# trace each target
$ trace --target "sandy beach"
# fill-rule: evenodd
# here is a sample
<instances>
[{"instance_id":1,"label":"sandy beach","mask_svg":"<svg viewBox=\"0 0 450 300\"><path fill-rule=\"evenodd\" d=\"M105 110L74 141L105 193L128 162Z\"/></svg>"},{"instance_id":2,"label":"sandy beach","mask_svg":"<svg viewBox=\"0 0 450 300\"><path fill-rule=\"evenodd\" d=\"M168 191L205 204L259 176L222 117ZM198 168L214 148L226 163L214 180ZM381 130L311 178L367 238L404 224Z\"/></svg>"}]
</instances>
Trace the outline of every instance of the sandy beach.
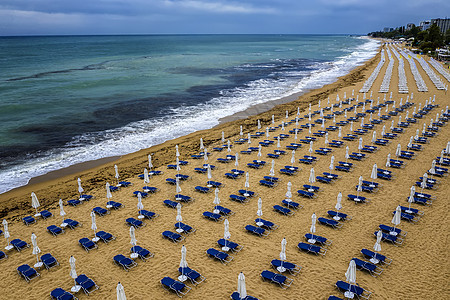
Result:
<instances>
[{"instance_id":1,"label":"sandy beach","mask_svg":"<svg viewBox=\"0 0 450 300\"><path fill-rule=\"evenodd\" d=\"M58 286L70 292L74 280L70 277L69 259L72 254L76 258L77 274L86 274L100 287L90 295L89 299L115 299L117 282L122 282L128 299L177 299L177 295L163 289L159 281L166 276L177 279L182 245L186 245L188 266L205 276L206 280L197 287L186 281L192 289L184 298L189 299L228 299L237 287L237 278L240 271L245 273L248 294L261 299L327 299L330 295L343 296L335 287L336 280L345 280L345 273L352 257L363 259L360 249L372 249L376 240L373 234L380 224L391 225L392 213L398 205L408 206L407 198L411 187L431 166L432 161L446 145L450 138L448 124L440 128L436 137L429 139L413 160L405 160L406 166L401 169L391 169L395 177L392 181L374 180L382 185L376 193L361 193L372 200L366 205L358 205L346 199L347 194L355 194L359 176L369 181L373 163L384 169L388 153L394 158L398 143L405 150L410 138L450 103L450 95L436 88L422 68L417 66L429 92L418 92L407 61L405 65L409 94L398 94L398 61L395 57L390 90L396 103L414 93L409 114L434 96L438 107L407 128L386 146L378 146L378 151L368 154L364 161L356 162L350 173L332 171L341 177L332 184L314 183L321 188L315 199L302 198L296 194L308 181L311 166L299 163L298 159L309 153L307 144L296 151L296 166L302 169L294 176L281 175L278 170L290 163L291 153L284 148L295 140L293 134L281 142L281 148L288 153L275 160L275 175L281 179L275 188L262 187L258 182L269 174L272 159L266 156L276 150L276 144L262 149L262 159L268 163L257 171L246 166L256 158L257 151L245 156L239 152L257 146L264 136L241 145L233 143L240 138L239 132L242 125L244 135L257 132L257 120L261 121L263 129L270 125L274 114L275 126L286 120L285 115L289 112L289 120L294 119L299 108L301 117L307 114L309 103L314 111L327 106L327 97L333 105L338 94L341 100L354 92L361 102L364 96L359 91L380 60L380 52L375 57L333 83L309 92L290 102L277 105L266 112L264 107L254 107L211 129L197 132L120 158L90 169L70 170L0 195L0 217L8 221L11 239L19 238L30 244L30 234L36 233L41 254L50 252L61 265L49 270L39 269L40 277L28 283L17 274L16 268L22 264L34 265L37 261L30 247L20 252L13 250L7 252L8 258L0 262L0 299L48 299L50 292ZM398 227L408 233L401 247L383 242L381 253L394 260L377 279L365 271L357 271L356 280L360 286L373 293L370 299L448 299L450 295L450 264L448 258L449 225L447 221L449 208L449 192L448 177L441 177L439 188L428 192L436 197L431 206L411 205L425 213L415 225L403 220ZM204 218L201 213L213 210L214 193L199 193L193 188L206 185L207 176L193 171L204 164L204 159L194 160L190 155L199 153L200 137L211 154L207 162L216 166L212 173L213 179L224 184L219 193L221 205L236 213L229 217L231 240L244 247L239 253L231 253L233 260L226 265L209 258L205 251L210 248L220 249L216 242L223 237L224 225ZM153 165L162 175L151 177L149 185L160 190L143 199L144 208L160 215L153 220L144 220L146 226L136 230L137 244L151 251L155 256L145 261L136 258L138 265L128 272L114 263L113 257L119 253L129 257L131 245L128 226L124 219L138 216L137 198L132 195L146 185L138 177L148 165L147 157L153 153ZM177 244L162 238L162 231L173 231L177 212L163 204L164 199L174 200L175 186L166 183L166 178L174 178L178 171L166 168L168 163L175 163L175 145L179 145L180 159L190 162L179 171L191 178L181 183L182 193L195 199L182 207L183 222L195 228L196 232L185 236L185 241ZM319 217L327 217L327 210L334 210L339 191L343 193L342 212L354 217L337 230L317 223L316 234L332 240L325 256L309 254L299 250L297 244L305 241L304 235L309 232L313 212ZM98 249L86 252L77 241L84 237L93 238L90 213L95 206L106 207L105 182L115 184L114 163L119 167L120 179L133 184L112 194L112 201L123 203L123 207L97 219L97 227L114 235L116 239L107 244L98 241ZM303 268L296 276L286 275L295 280L287 290L262 280L260 275L263 270L277 271L270 266L271 260L278 259L283 237L287 240L287 260ZM77 178L81 178L85 193L95 197L91 200L74 207L65 204L66 217L79 221L83 226L54 237L46 231L49 225L61 225L58 202L78 198ZM229 196L244 188L245 175L236 180L228 179L223 175L234 168L250 172L250 189L259 195L244 204L229 200ZM243 227L255 223L258 196L262 198L263 218L278 224L279 228L263 238L250 234ZM332 154L338 162L345 160L345 145L353 152L358 152L358 141L345 141L344 147L334 148L331 155L319 156L314 166L316 176L328 171ZM271 208L282 203L289 180L292 184L292 200L304 206L292 216L283 216ZM38 210L48 209L54 216L25 227L21 218L35 213L31 205L31 192L35 192L42 206ZM223 164L215 161L228 155L226 148L221 153L211 150L221 144L221 131L233 144L231 154L239 153L239 166L235 167L234 162ZM378 92L387 67L386 61L372 86L374 103L383 101L384 94ZM296 128L294 123L270 133L270 138ZM391 123L389 119L374 127L379 138L384 124L388 133ZM363 144L371 145L372 130L363 137ZM314 150L325 146L322 136L314 144ZM338 139L338 132L329 131L329 140ZM299 140L310 134L305 129L297 135ZM343 136L350 132L350 125L342 127ZM74 295L81 299L89 298L81 291ZM360 128L360 120L353 123L353 130ZM346 119L343 114L335 117L337 122ZM6 240L1 237L2 248L6 247ZM399 114L405 120L406 110ZM322 129L316 125L312 132ZM333 125L330 119L325 125ZM300 125L308 122L306 117Z\"/></svg>"}]
</instances>

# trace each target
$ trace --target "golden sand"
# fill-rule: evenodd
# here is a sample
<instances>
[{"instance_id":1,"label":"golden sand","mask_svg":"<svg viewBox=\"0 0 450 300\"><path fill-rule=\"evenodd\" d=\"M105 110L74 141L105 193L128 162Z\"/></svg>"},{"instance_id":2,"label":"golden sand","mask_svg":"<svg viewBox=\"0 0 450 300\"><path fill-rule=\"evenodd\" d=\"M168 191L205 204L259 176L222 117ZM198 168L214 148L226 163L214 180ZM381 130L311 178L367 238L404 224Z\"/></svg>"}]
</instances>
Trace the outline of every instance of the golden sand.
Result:
<instances>
[{"instance_id":1,"label":"golden sand","mask_svg":"<svg viewBox=\"0 0 450 300\"><path fill-rule=\"evenodd\" d=\"M238 180L225 179L224 174L234 168L234 163L220 164L215 160L226 155L226 149L222 152L212 152L212 147L220 144L221 132L232 141L239 138L239 125L243 126L245 134L256 131L257 119L261 120L263 127L270 126L271 115L275 115L277 126L284 118L286 109L290 112L290 119L294 118L298 106L306 115L308 103L312 103L312 110L318 110L318 99L324 107L328 96L334 104L337 94L342 98L345 91L349 97L353 89L357 93L380 59L379 55L334 83L308 93L296 100L247 119L222 124L212 129L198 132L125 156L114 162L79 173L13 190L0 196L0 214L8 220L11 239L19 238L29 243L32 231L36 234L42 254L49 252L60 261L60 266L49 270L40 270L41 277L27 284L15 271L18 266L25 263L34 265L36 259L30 248L19 253L13 250L8 253L9 258L0 262L0 299L46 299L54 288L70 289L74 284L69 275L69 256L75 256L78 274L86 274L98 284L100 289L90 294L89 299L115 299L117 282L122 282L128 299L177 299L176 295L161 288L160 280L166 276L177 278L182 243L187 247L187 261L190 267L206 277L206 281L197 286L187 283L192 288L186 299L228 299L237 286L237 277L241 270L245 274L248 294L261 299L327 299L329 295L343 296L335 287L336 280L344 280L349 261L354 257L363 259L359 251L363 248L372 249L375 239L373 233L379 224L391 225L392 213L398 205L408 206L406 199L412 184L430 168L432 161L445 146L450 137L447 126L441 128L437 137L431 138L414 160L408 161L405 169L392 169L396 178L391 181L375 180L383 185L376 194L362 193L373 201L366 205L357 205L345 199L347 194L354 194L360 174L368 181L374 163L383 168L389 152L393 157L398 143L405 149L410 137L450 102L450 96L436 89L423 70L419 68L430 92L419 94L406 61L405 68L410 93L414 92L413 102L417 105L434 96L439 107L408 128L388 145L367 156L366 161L356 162L351 174L333 171L342 177L332 185L316 183L322 190L316 199L298 198L296 191L308 182L310 166L295 163L302 169L296 176L281 175L278 171L282 166L290 164L291 152L275 160L276 175L282 181L273 189L261 186L257 182L269 174L271 159L265 156L277 146L263 148L263 158L268 164L259 170L250 169L245 165L256 158L256 153L240 156L239 169L250 172L250 190L255 191L263 200L263 218L280 226L267 237L262 238L246 233L244 226L255 222L257 207L257 197L244 204L230 201L228 197L244 187L245 175ZM431 207L412 205L426 213L416 225L403 221L398 227L408 232L403 246L397 247L383 242L381 253L394 260L377 279L362 271L357 271L356 278L360 286L373 293L370 299L446 299L450 298L448 247L449 226L447 221L449 208L449 191L447 178L439 178L441 183L437 189L430 192L436 199ZM234 215L229 217L231 240L245 247L226 265L206 257L207 248L219 249L215 241L223 237L223 223L210 221L202 217L203 211L212 211L214 193L202 194L195 191L194 186L205 186L207 176L193 172L205 161L191 159L189 155L198 153L200 136L210 152L209 163L216 165L212 179L226 184L220 191L221 205L235 211ZM146 262L137 259L138 266L128 272L113 263L113 257L118 254L130 255L129 226L124 222L127 217L137 217L137 199L131 193L145 185L137 176L147 165L147 156L154 152L154 165L164 175L151 177L149 186L159 187L160 191L142 200L146 210L157 212L160 216L135 232L138 244L156 255ZM192 196L195 201L182 207L183 222L198 230L179 244L163 239L161 233L166 230L174 231L176 210L164 206L163 199L174 199L175 187L165 183L166 178L174 178L176 171L166 169L166 164L175 162L175 144L180 147L181 159L189 161L189 165L182 167L181 173L191 176L189 180L182 183L182 194ZM327 217L327 210L333 210L338 192L343 194L343 212L354 217L339 230L316 224L317 233L333 241L324 258L299 251L297 244L305 241L304 236L309 230L313 211L319 217ZM81 237L93 238L90 214L93 207L106 205L105 182L115 183L113 163L118 165L122 180L130 181L133 185L114 193L112 200L122 203L125 207L97 219L98 229L112 233L117 239L107 244L98 241L99 248L88 253L77 244ZM287 261L300 265L302 270L294 279L292 286L285 291L275 284L262 281L260 275L263 270L271 270L270 261L279 257L283 237L287 239ZM80 177L86 193L95 196L92 200L76 207L65 206L67 217L80 221L84 226L55 237L46 232L47 226L62 223L57 204L61 197L64 201L77 198L77 177ZM34 190L42 205L53 213L54 217L26 227L21 221L22 217L33 214L30 195ZM287 182L292 181L293 200L305 206L290 217L273 212L272 206L280 203L285 197ZM398 79L397 70L398 62L396 58L390 87L395 100L406 99L406 95L396 94ZM316 175L329 171L330 156L320 156L314 167ZM382 101L384 94L377 93L387 66L386 62L373 86L373 99ZM336 161L345 160L345 147L333 150ZM305 145L295 153L297 159L309 153ZM232 147L232 154L247 149L249 145L245 144ZM375 127L379 138L383 124L389 129L391 120ZM353 151L357 151L358 141L344 143ZM371 144L372 133L363 136L364 144ZM283 148L295 140L292 136L281 142ZM324 147L323 137L318 139L313 148ZM342 129L343 136L350 132L349 125ZM330 139L337 139L337 132L330 132ZM76 296L83 300L87 297L80 291ZM260 139L253 139L251 146L256 147ZM309 135L305 129L298 138ZM283 132L279 128L271 137ZM335 120L345 120L343 114ZM355 122L354 129L359 128L359 122ZM1 238L2 248L7 242ZM285 130L294 128L292 123Z\"/></svg>"}]
</instances>

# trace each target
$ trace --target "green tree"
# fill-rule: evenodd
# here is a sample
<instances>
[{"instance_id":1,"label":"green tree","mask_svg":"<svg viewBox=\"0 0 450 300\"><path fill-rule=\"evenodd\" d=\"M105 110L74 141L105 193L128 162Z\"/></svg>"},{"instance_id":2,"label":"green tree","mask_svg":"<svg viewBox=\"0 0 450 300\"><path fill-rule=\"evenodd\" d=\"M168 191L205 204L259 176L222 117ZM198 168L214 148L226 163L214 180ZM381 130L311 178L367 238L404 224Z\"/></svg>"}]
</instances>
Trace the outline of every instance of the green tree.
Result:
<instances>
[{"instance_id":1,"label":"green tree","mask_svg":"<svg viewBox=\"0 0 450 300\"><path fill-rule=\"evenodd\" d=\"M445 39L445 44L450 44L450 29L448 29L445 33L444 37Z\"/></svg>"}]
</instances>

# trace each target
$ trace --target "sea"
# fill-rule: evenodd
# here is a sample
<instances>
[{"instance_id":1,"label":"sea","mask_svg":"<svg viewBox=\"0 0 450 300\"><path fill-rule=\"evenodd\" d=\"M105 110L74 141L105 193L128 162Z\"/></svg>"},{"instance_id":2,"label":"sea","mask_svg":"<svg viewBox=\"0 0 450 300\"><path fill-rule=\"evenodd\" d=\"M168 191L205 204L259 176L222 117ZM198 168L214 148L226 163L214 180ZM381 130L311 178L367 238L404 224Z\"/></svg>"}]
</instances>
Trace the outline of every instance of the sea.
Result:
<instances>
[{"instance_id":1,"label":"sea","mask_svg":"<svg viewBox=\"0 0 450 300\"><path fill-rule=\"evenodd\" d=\"M78 163L131 153L195 131L211 128L219 124L219 120L256 105L305 92L332 82L375 55L379 45L377 41L363 37L343 35L132 35L128 36L56 36L0 37L0 193L25 185L34 177Z\"/></svg>"}]
</instances>

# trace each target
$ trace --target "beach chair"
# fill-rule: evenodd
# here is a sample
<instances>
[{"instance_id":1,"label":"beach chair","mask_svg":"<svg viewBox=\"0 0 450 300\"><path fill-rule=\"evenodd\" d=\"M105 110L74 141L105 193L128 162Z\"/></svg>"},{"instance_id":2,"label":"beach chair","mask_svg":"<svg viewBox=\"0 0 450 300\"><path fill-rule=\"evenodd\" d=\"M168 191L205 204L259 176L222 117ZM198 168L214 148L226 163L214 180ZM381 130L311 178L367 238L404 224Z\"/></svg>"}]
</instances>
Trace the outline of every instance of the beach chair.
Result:
<instances>
[{"instance_id":1,"label":"beach chair","mask_svg":"<svg viewBox=\"0 0 450 300\"><path fill-rule=\"evenodd\" d=\"M369 259L371 259L371 261L377 263L379 262L385 265L389 265L392 263L392 259L388 258L385 256L370 250L366 249L362 249L361 252L361 254L365 257Z\"/></svg>"},{"instance_id":2,"label":"beach chair","mask_svg":"<svg viewBox=\"0 0 450 300\"><path fill-rule=\"evenodd\" d=\"M335 170L345 172L349 172L351 171L350 167L348 167L337 165L336 167L335 165Z\"/></svg>"},{"instance_id":3,"label":"beach chair","mask_svg":"<svg viewBox=\"0 0 450 300\"><path fill-rule=\"evenodd\" d=\"M332 227L336 229L340 229L343 225L343 224L333 219L329 219L321 217L319 219L318 217L318 222L323 225L326 225Z\"/></svg>"},{"instance_id":4,"label":"beach chair","mask_svg":"<svg viewBox=\"0 0 450 300\"><path fill-rule=\"evenodd\" d=\"M229 179L238 179L240 176L240 174L230 173L225 173L225 177L227 177Z\"/></svg>"},{"instance_id":5,"label":"beach chair","mask_svg":"<svg viewBox=\"0 0 450 300\"><path fill-rule=\"evenodd\" d=\"M261 180L259 181L260 185L272 188L276 186L277 186L277 182L274 182L266 180Z\"/></svg>"},{"instance_id":6,"label":"beach chair","mask_svg":"<svg viewBox=\"0 0 450 300\"><path fill-rule=\"evenodd\" d=\"M235 212L229 209L219 205L215 206L214 205L214 210L218 210L219 212L219 214L226 216L230 216L234 214Z\"/></svg>"},{"instance_id":7,"label":"beach chair","mask_svg":"<svg viewBox=\"0 0 450 300\"><path fill-rule=\"evenodd\" d=\"M68 200L67 203L72 206L76 206L82 203L81 202L81 201L77 199L71 199L73 200Z\"/></svg>"},{"instance_id":8,"label":"beach chair","mask_svg":"<svg viewBox=\"0 0 450 300\"><path fill-rule=\"evenodd\" d=\"M216 181L207 181L207 186L209 187L220 188L224 186L225 185L221 183Z\"/></svg>"},{"instance_id":9,"label":"beach chair","mask_svg":"<svg viewBox=\"0 0 450 300\"><path fill-rule=\"evenodd\" d=\"M331 210L327 211L327 213L328 215L334 218L335 217L339 220L348 221L352 219L352 216L350 216L344 213L338 212Z\"/></svg>"},{"instance_id":10,"label":"beach chair","mask_svg":"<svg viewBox=\"0 0 450 300\"><path fill-rule=\"evenodd\" d=\"M137 229L141 228L145 226L145 223L137 219L131 217L126 219L126 223L130 226L134 226Z\"/></svg>"},{"instance_id":11,"label":"beach chair","mask_svg":"<svg viewBox=\"0 0 450 300\"><path fill-rule=\"evenodd\" d=\"M392 235L399 235L403 237L406 237L407 233L406 231L402 230L399 228L394 227L382 224L380 224L379 227L382 231L388 233Z\"/></svg>"},{"instance_id":12,"label":"beach chair","mask_svg":"<svg viewBox=\"0 0 450 300\"><path fill-rule=\"evenodd\" d=\"M109 201L106 203L106 207L108 208L119 209L123 207L122 203L117 202L113 201Z\"/></svg>"},{"instance_id":13,"label":"beach chair","mask_svg":"<svg viewBox=\"0 0 450 300\"><path fill-rule=\"evenodd\" d=\"M186 295L191 289L190 287L181 282L175 280L169 277L164 277L160 282L164 289L169 290L167 291L175 292L180 298Z\"/></svg>"},{"instance_id":14,"label":"beach chair","mask_svg":"<svg viewBox=\"0 0 450 300\"><path fill-rule=\"evenodd\" d=\"M124 181L120 181L118 185L118 186L123 187L127 187L133 184L130 182Z\"/></svg>"},{"instance_id":15,"label":"beach chair","mask_svg":"<svg viewBox=\"0 0 450 300\"><path fill-rule=\"evenodd\" d=\"M150 193L152 194L157 192L158 190L159 192L159 189L155 187L145 186L141 189L146 193Z\"/></svg>"},{"instance_id":16,"label":"beach chair","mask_svg":"<svg viewBox=\"0 0 450 300\"><path fill-rule=\"evenodd\" d=\"M332 183L332 179L326 177L320 176L316 176L316 180L319 182L323 183L328 184Z\"/></svg>"},{"instance_id":17,"label":"beach chair","mask_svg":"<svg viewBox=\"0 0 450 300\"><path fill-rule=\"evenodd\" d=\"M8 258L8 257L5 252L1 251L0 252L0 261Z\"/></svg>"},{"instance_id":18,"label":"beach chair","mask_svg":"<svg viewBox=\"0 0 450 300\"><path fill-rule=\"evenodd\" d=\"M401 212L401 219L411 222L416 223L420 220L420 216L411 214L405 212ZM395 214L395 211L392 213Z\"/></svg>"},{"instance_id":19,"label":"beach chair","mask_svg":"<svg viewBox=\"0 0 450 300\"><path fill-rule=\"evenodd\" d=\"M164 231L162 234L163 237L170 240L171 241L175 243L177 243L183 241L185 238L182 236L180 234L169 231Z\"/></svg>"},{"instance_id":20,"label":"beach chair","mask_svg":"<svg viewBox=\"0 0 450 300\"><path fill-rule=\"evenodd\" d=\"M207 193L211 192L211 188L210 190L209 188L200 186L196 186L195 189L198 192L203 193Z\"/></svg>"},{"instance_id":21,"label":"beach chair","mask_svg":"<svg viewBox=\"0 0 450 300\"><path fill-rule=\"evenodd\" d=\"M171 178L167 178L166 181L166 183L173 185L177 184L176 183L176 179Z\"/></svg>"},{"instance_id":22,"label":"beach chair","mask_svg":"<svg viewBox=\"0 0 450 300\"><path fill-rule=\"evenodd\" d=\"M413 215L422 216L424 215L424 212L414 208L404 207L406 206L400 206L402 212Z\"/></svg>"},{"instance_id":23,"label":"beach chair","mask_svg":"<svg viewBox=\"0 0 450 300\"><path fill-rule=\"evenodd\" d=\"M286 269L291 275L295 276L301 271L302 267L293 263L285 261L282 261L278 259L275 259L271 261L271 264L274 269L277 269L278 267L282 267Z\"/></svg>"},{"instance_id":24,"label":"beach chair","mask_svg":"<svg viewBox=\"0 0 450 300\"><path fill-rule=\"evenodd\" d=\"M120 188L117 186L112 186L112 184L109 188L111 192L115 192L119 190Z\"/></svg>"},{"instance_id":25,"label":"beach chair","mask_svg":"<svg viewBox=\"0 0 450 300\"><path fill-rule=\"evenodd\" d=\"M270 282L278 284L281 288L286 289L292 285L293 279L292 279L280 274L277 274L273 272L266 270L264 270L261 274L262 279L265 281L270 281Z\"/></svg>"},{"instance_id":26,"label":"beach chair","mask_svg":"<svg viewBox=\"0 0 450 300\"><path fill-rule=\"evenodd\" d=\"M53 235L54 236L56 236L60 234L64 233L64 230L59 227L55 225L51 225L47 227L47 231Z\"/></svg>"},{"instance_id":27,"label":"beach chair","mask_svg":"<svg viewBox=\"0 0 450 300\"><path fill-rule=\"evenodd\" d=\"M77 300L78 298L74 296L70 293L66 291L61 288L57 288L50 292L50 295L51 299L60 300Z\"/></svg>"},{"instance_id":28,"label":"beach chair","mask_svg":"<svg viewBox=\"0 0 450 300\"><path fill-rule=\"evenodd\" d=\"M328 247L331 246L332 242L332 241L324 237L316 235L309 233L308 233L304 236L307 241L314 241L314 243L309 242L311 243L309 244L320 244L320 245Z\"/></svg>"},{"instance_id":29,"label":"beach chair","mask_svg":"<svg viewBox=\"0 0 450 300\"><path fill-rule=\"evenodd\" d=\"M31 216L27 216L22 219L25 225L29 226L30 225L36 223L36 220Z\"/></svg>"},{"instance_id":30,"label":"beach chair","mask_svg":"<svg viewBox=\"0 0 450 300\"><path fill-rule=\"evenodd\" d=\"M197 230L192 227L188 225L181 222L176 222L174 226L176 228L174 229L179 229L183 230L183 233L189 234L192 233L193 233Z\"/></svg>"},{"instance_id":31,"label":"beach chair","mask_svg":"<svg viewBox=\"0 0 450 300\"><path fill-rule=\"evenodd\" d=\"M298 248L301 250L318 255L320 255L319 254L324 256L328 250L321 247L314 245L306 243L301 242L298 244Z\"/></svg>"},{"instance_id":32,"label":"beach chair","mask_svg":"<svg viewBox=\"0 0 450 300\"><path fill-rule=\"evenodd\" d=\"M272 222L267 220L265 220L261 218L257 218L256 220L255 218L255 222L258 227L261 227L265 229L271 230L275 230L280 226Z\"/></svg>"},{"instance_id":33,"label":"beach chair","mask_svg":"<svg viewBox=\"0 0 450 300\"><path fill-rule=\"evenodd\" d=\"M231 200L242 203L247 203L249 201L246 197L242 196L239 196L237 195L232 194L229 196L230 200Z\"/></svg>"},{"instance_id":34,"label":"beach chair","mask_svg":"<svg viewBox=\"0 0 450 300\"><path fill-rule=\"evenodd\" d=\"M40 259L47 270L51 269L53 267L59 266L59 262L49 253L48 253L41 256Z\"/></svg>"},{"instance_id":35,"label":"beach chair","mask_svg":"<svg viewBox=\"0 0 450 300\"><path fill-rule=\"evenodd\" d=\"M289 199L284 199L283 201L282 199L282 204L285 206L289 209L299 209L304 207L298 203L293 201Z\"/></svg>"},{"instance_id":36,"label":"beach chair","mask_svg":"<svg viewBox=\"0 0 450 300\"><path fill-rule=\"evenodd\" d=\"M302 158L303 159L299 159L299 162L304 164L308 164L308 165L312 164L316 162L315 160Z\"/></svg>"},{"instance_id":37,"label":"beach chair","mask_svg":"<svg viewBox=\"0 0 450 300\"><path fill-rule=\"evenodd\" d=\"M178 273L185 275L191 282L195 286L203 282L206 278L203 276L198 272L188 267L183 267L185 268L179 267L178 271L180 272Z\"/></svg>"},{"instance_id":38,"label":"beach chair","mask_svg":"<svg viewBox=\"0 0 450 300\"><path fill-rule=\"evenodd\" d=\"M348 194L347 197L347 199L353 201L355 203L359 203L366 204L370 202L370 199L367 198L362 196L357 196L352 194Z\"/></svg>"},{"instance_id":39,"label":"beach chair","mask_svg":"<svg viewBox=\"0 0 450 300\"><path fill-rule=\"evenodd\" d=\"M135 253L139 255L137 256L142 259L141 260L145 261L146 259L151 258L155 255L154 254L150 252L150 251L146 249L136 245L136 246L131 247L131 253Z\"/></svg>"},{"instance_id":40,"label":"beach chair","mask_svg":"<svg viewBox=\"0 0 450 300\"><path fill-rule=\"evenodd\" d=\"M83 238L79 240L79 244L87 251L85 252L89 252L90 250L97 249L97 245L94 242L87 238Z\"/></svg>"},{"instance_id":41,"label":"beach chair","mask_svg":"<svg viewBox=\"0 0 450 300\"><path fill-rule=\"evenodd\" d=\"M286 175L292 176L297 174L297 171L283 168L284 169L280 169L279 172Z\"/></svg>"},{"instance_id":42,"label":"beach chair","mask_svg":"<svg viewBox=\"0 0 450 300\"><path fill-rule=\"evenodd\" d=\"M213 213L208 211L207 211L203 213L203 216L206 218L217 222L218 221L223 219L222 215L220 214Z\"/></svg>"},{"instance_id":43,"label":"beach chair","mask_svg":"<svg viewBox=\"0 0 450 300\"><path fill-rule=\"evenodd\" d=\"M274 205L273 207L274 211L275 211L286 216L291 216L295 214L295 212L288 208L280 206L281 205Z\"/></svg>"},{"instance_id":44,"label":"beach chair","mask_svg":"<svg viewBox=\"0 0 450 300\"><path fill-rule=\"evenodd\" d=\"M431 206L433 201L431 199L419 197L413 197L413 203L415 203L423 205ZM409 201L409 197L406 197L406 201Z\"/></svg>"},{"instance_id":45,"label":"beach chair","mask_svg":"<svg viewBox=\"0 0 450 300\"><path fill-rule=\"evenodd\" d=\"M239 293L240 292L234 291L236 292L233 292L230 296L231 299L234 300L259 300L258 298L248 295L245 297L241 297Z\"/></svg>"},{"instance_id":46,"label":"beach chair","mask_svg":"<svg viewBox=\"0 0 450 300\"><path fill-rule=\"evenodd\" d=\"M354 294L359 298L369 299L372 293L364 289L357 285L350 285L349 283L342 281L337 281L336 283L336 287L342 292L344 293L348 291L349 291Z\"/></svg>"},{"instance_id":47,"label":"beach chair","mask_svg":"<svg viewBox=\"0 0 450 300\"><path fill-rule=\"evenodd\" d=\"M47 210L44 210L40 212L40 214L43 219L47 219L53 216L53 214Z\"/></svg>"},{"instance_id":48,"label":"beach chair","mask_svg":"<svg viewBox=\"0 0 450 300\"><path fill-rule=\"evenodd\" d=\"M389 233L383 232L382 233L382 241L390 242L396 246L401 246L404 240L398 235L393 235ZM374 236L376 237L378 232L377 230L375 233L374 231Z\"/></svg>"},{"instance_id":49,"label":"beach chair","mask_svg":"<svg viewBox=\"0 0 450 300\"><path fill-rule=\"evenodd\" d=\"M146 210L141 210L140 209L139 214L144 216L146 218L150 220L151 220L159 216L160 215L153 212Z\"/></svg>"},{"instance_id":50,"label":"beach chair","mask_svg":"<svg viewBox=\"0 0 450 300\"><path fill-rule=\"evenodd\" d=\"M371 187L366 185L363 185L362 184L361 189L363 192L372 193L376 191L376 188ZM358 185L356 185L355 188L356 191L358 189Z\"/></svg>"},{"instance_id":51,"label":"beach chair","mask_svg":"<svg viewBox=\"0 0 450 300\"><path fill-rule=\"evenodd\" d=\"M257 227L252 225L246 225L245 227L246 231L258 236L263 237L267 236L269 235L269 231L261 227Z\"/></svg>"},{"instance_id":52,"label":"beach chair","mask_svg":"<svg viewBox=\"0 0 450 300\"><path fill-rule=\"evenodd\" d=\"M176 208L179 203L171 200L164 200L163 203L167 206L171 208Z\"/></svg>"},{"instance_id":53,"label":"beach chair","mask_svg":"<svg viewBox=\"0 0 450 300\"><path fill-rule=\"evenodd\" d=\"M343 300L343 299L333 295L332 295L328 297L327 300Z\"/></svg>"},{"instance_id":54,"label":"beach chair","mask_svg":"<svg viewBox=\"0 0 450 300\"><path fill-rule=\"evenodd\" d=\"M218 260L224 264L226 264L232 261L233 259L234 258L230 255L224 252L219 251L213 248L209 248L206 252L208 256L208 257L213 258Z\"/></svg>"},{"instance_id":55,"label":"beach chair","mask_svg":"<svg viewBox=\"0 0 450 300\"><path fill-rule=\"evenodd\" d=\"M352 258L352 259L355 263L357 268L368 272L374 277L380 276L383 271L383 269L374 264L370 262L367 262L357 258Z\"/></svg>"},{"instance_id":56,"label":"beach chair","mask_svg":"<svg viewBox=\"0 0 450 300\"><path fill-rule=\"evenodd\" d=\"M249 190L243 189L241 189L237 192L243 196L249 198L253 197L257 195L255 192Z\"/></svg>"},{"instance_id":57,"label":"beach chair","mask_svg":"<svg viewBox=\"0 0 450 300\"><path fill-rule=\"evenodd\" d=\"M121 254L114 256L113 259L116 264L123 267L124 269L124 270L128 271L138 265L137 264L137 263Z\"/></svg>"},{"instance_id":58,"label":"beach chair","mask_svg":"<svg viewBox=\"0 0 450 300\"><path fill-rule=\"evenodd\" d=\"M242 250L243 248L244 247L234 242L227 240L226 240L222 238L217 241L217 243L219 246L220 247L227 247L232 251L236 253Z\"/></svg>"},{"instance_id":59,"label":"beach chair","mask_svg":"<svg viewBox=\"0 0 450 300\"><path fill-rule=\"evenodd\" d=\"M207 171L207 169L205 168L194 168L194 171L201 174L205 174Z\"/></svg>"},{"instance_id":60,"label":"beach chair","mask_svg":"<svg viewBox=\"0 0 450 300\"><path fill-rule=\"evenodd\" d=\"M176 194L174 197L176 201L185 202L183 203L192 202L194 199L189 196L180 194Z\"/></svg>"},{"instance_id":61,"label":"beach chair","mask_svg":"<svg viewBox=\"0 0 450 300\"><path fill-rule=\"evenodd\" d=\"M78 221L70 219L66 219L65 218L64 223L66 223L68 227L72 229L72 230L78 227L83 226Z\"/></svg>"},{"instance_id":62,"label":"beach chair","mask_svg":"<svg viewBox=\"0 0 450 300\"><path fill-rule=\"evenodd\" d=\"M109 233L104 231L99 231L94 235L99 238L105 243L110 243L108 242L112 241L116 239L116 237Z\"/></svg>"},{"instance_id":63,"label":"beach chair","mask_svg":"<svg viewBox=\"0 0 450 300\"><path fill-rule=\"evenodd\" d=\"M190 177L188 175L180 174L176 174L175 177L178 178L180 179L178 180L184 181L188 180Z\"/></svg>"},{"instance_id":64,"label":"beach chair","mask_svg":"<svg viewBox=\"0 0 450 300\"><path fill-rule=\"evenodd\" d=\"M27 264L23 264L17 268L17 273L18 271L19 276L23 277L28 283L33 279L34 279L40 276L40 275L35 269L31 267Z\"/></svg>"},{"instance_id":65,"label":"beach chair","mask_svg":"<svg viewBox=\"0 0 450 300\"><path fill-rule=\"evenodd\" d=\"M340 178L339 175L327 172L323 172L323 175L327 178L334 180L336 180Z\"/></svg>"},{"instance_id":66,"label":"beach chair","mask_svg":"<svg viewBox=\"0 0 450 300\"><path fill-rule=\"evenodd\" d=\"M19 239L12 239L14 240L10 241L10 244L13 245L16 250L20 252L21 251L24 249L28 248L29 246L26 242Z\"/></svg>"},{"instance_id":67,"label":"beach chair","mask_svg":"<svg viewBox=\"0 0 450 300\"><path fill-rule=\"evenodd\" d=\"M96 208L93 208L94 213L95 213L100 216L104 216L110 213L109 212L107 209L99 207L94 207Z\"/></svg>"},{"instance_id":68,"label":"beach chair","mask_svg":"<svg viewBox=\"0 0 450 300\"><path fill-rule=\"evenodd\" d=\"M80 274L75 280L75 282L79 285L80 285L84 292L84 293L88 295L99 288L97 284L91 279L84 274Z\"/></svg>"}]
</instances>

